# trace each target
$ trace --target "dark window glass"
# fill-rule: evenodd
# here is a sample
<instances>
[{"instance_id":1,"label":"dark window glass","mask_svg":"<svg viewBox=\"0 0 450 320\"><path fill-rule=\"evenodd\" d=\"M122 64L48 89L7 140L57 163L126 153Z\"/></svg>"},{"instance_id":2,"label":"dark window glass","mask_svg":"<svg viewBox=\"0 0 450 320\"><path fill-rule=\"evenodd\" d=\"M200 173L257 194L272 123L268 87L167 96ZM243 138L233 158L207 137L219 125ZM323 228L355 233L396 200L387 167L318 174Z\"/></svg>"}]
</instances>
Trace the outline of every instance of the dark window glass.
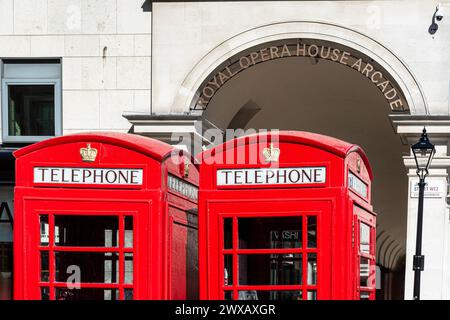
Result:
<instances>
[{"instance_id":1,"label":"dark window glass","mask_svg":"<svg viewBox=\"0 0 450 320\"><path fill-rule=\"evenodd\" d=\"M233 285L233 256L231 255L224 255L224 285Z\"/></svg>"},{"instance_id":2,"label":"dark window glass","mask_svg":"<svg viewBox=\"0 0 450 320\"><path fill-rule=\"evenodd\" d=\"M87 252L55 252L56 268L56 281L61 282L65 282L69 280L73 280L76 275L80 276L80 282L89 283L118 283L119 273L118 267L119 263L119 257L117 253Z\"/></svg>"},{"instance_id":3,"label":"dark window glass","mask_svg":"<svg viewBox=\"0 0 450 320\"><path fill-rule=\"evenodd\" d=\"M49 287L41 287L41 300L50 300L50 292Z\"/></svg>"},{"instance_id":4,"label":"dark window glass","mask_svg":"<svg viewBox=\"0 0 450 320\"><path fill-rule=\"evenodd\" d=\"M263 218L257 217L259 218L238 218L239 248L246 249L257 249L280 248L302 248L302 217L287 217Z\"/></svg>"},{"instance_id":5,"label":"dark window glass","mask_svg":"<svg viewBox=\"0 0 450 320\"><path fill-rule=\"evenodd\" d=\"M317 246L317 217L315 216L308 216L307 219L308 244L308 248L316 248Z\"/></svg>"},{"instance_id":6,"label":"dark window glass","mask_svg":"<svg viewBox=\"0 0 450 320\"><path fill-rule=\"evenodd\" d=\"M64 288L56 288L55 290L56 296L56 300L119 300L119 290L115 289L91 288L72 289Z\"/></svg>"},{"instance_id":7,"label":"dark window glass","mask_svg":"<svg viewBox=\"0 0 450 320\"><path fill-rule=\"evenodd\" d=\"M247 291L239 291L239 300L302 300L302 290L282 291L261 291L249 290Z\"/></svg>"},{"instance_id":8,"label":"dark window glass","mask_svg":"<svg viewBox=\"0 0 450 320\"><path fill-rule=\"evenodd\" d=\"M124 290L124 300L133 300L133 289L127 289L129 288L125 289Z\"/></svg>"},{"instance_id":9,"label":"dark window glass","mask_svg":"<svg viewBox=\"0 0 450 320\"><path fill-rule=\"evenodd\" d=\"M239 255L239 284L244 285L293 285L302 283L302 254L251 254L249 255Z\"/></svg>"},{"instance_id":10,"label":"dark window glass","mask_svg":"<svg viewBox=\"0 0 450 320\"><path fill-rule=\"evenodd\" d=\"M11 242L0 243L0 300L12 300L12 290L13 282L12 284L13 257L12 250L13 250Z\"/></svg>"},{"instance_id":11,"label":"dark window glass","mask_svg":"<svg viewBox=\"0 0 450 320\"><path fill-rule=\"evenodd\" d=\"M225 218L224 220L223 218L224 228L224 249L232 249L232 219L230 218Z\"/></svg>"},{"instance_id":12,"label":"dark window glass","mask_svg":"<svg viewBox=\"0 0 450 320\"><path fill-rule=\"evenodd\" d=\"M224 294L224 299L227 300L232 300L233 298L233 291L225 291Z\"/></svg>"},{"instance_id":13,"label":"dark window glass","mask_svg":"<svg viewBox=\"0 0 450 320\"><path fill-rule=\"evenodd\" d=\"M40 254L41 272L41 281L44 282L48 282L49 280L49 252L47 251L41 251Z\"/></svg>"},{"instance_id":14,"label":"dark window glass","mask_svg":"<svg viewBox=\"0 0 450 320\"><path fill-rule=\"evenodd\" d=\"M55 215L55 246L81 246L104 247L118 247L118 236L119 230L118 217L112 216L103 216Z\"/></svg>"},{"instance_id":15,"label":"dark window glass","mask_svg":"<svg viewBox=\"0 0 450 320\"><path fill-rule=\"evenodd\" d=\"M14 85L10 84L8 87L8 132L10 136L51 136L55 135L55 108L54 85Z\"/></svg>"}]
</instances>

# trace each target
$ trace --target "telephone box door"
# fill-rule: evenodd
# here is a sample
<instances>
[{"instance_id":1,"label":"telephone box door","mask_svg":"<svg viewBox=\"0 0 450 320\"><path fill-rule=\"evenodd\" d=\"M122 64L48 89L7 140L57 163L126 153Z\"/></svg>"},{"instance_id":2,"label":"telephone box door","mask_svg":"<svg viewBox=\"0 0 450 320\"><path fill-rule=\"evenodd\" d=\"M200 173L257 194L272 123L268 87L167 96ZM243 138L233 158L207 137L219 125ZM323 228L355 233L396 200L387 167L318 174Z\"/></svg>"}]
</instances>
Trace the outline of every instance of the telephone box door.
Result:
<instances>
[{"instance_id":1,"label":"telephone box door","mask_svg":"<svg viewBox=\"0 0 450 320\"><path fill-rule=\"evenodd\" d=\"M146 203L94 201L78 201L73 199L64 200L24 200L25 213L23 216L26 232L18 238L24 243L15 243L19 247L24 246L24 250L16 251L17 254L22 254L23 265L19 267L27 270L21 282L27 284L26 288L19 287L25 299L62 300L96 299L107 300L138 299L144 286L135 284L146 280L138 278L140 274L145 274L145 270L139 270L145 263L138 261L143 254L137 254L138 250L142 252L148 250L142 247L148 244L147 233L139 231L138 226L147 225L149 207Z\"/></svg>"},{"instance_id":2,"label":"telephone box door","mask_svg":"<svg viewBox=\"0 0 450 320\"><path fill-rule=\"evenodd\" d=\"M209 250L212 258L207 264L218 272L210 271L213 276L209 285L209 299L259 300L302 300L329 299L331 280L329 271L331 242L330 241L331 224L330 219L331 202L323 201L251 201L251 202L237 200L226 203L209 203L209 221L215 221L218 233L209 235L218 246Z\"/></svg>"},{"instance_id":3,"label":"telephone box door","mask_svg":"<svg viewBox=\"0 0 450 320\"><path fill-rule=\"evenodd\" d=\"M376 269L375 264L376 260L375 255L375 243L376 233L375 228L376 224L375 215L367 211L354 203L354 223L356 227L356 240L359 245L355 246L356 264L356 288L357 286L356 295L357 293L356 299L365 300L375 300L376 282Z\"/></svg>"}]
</instances>

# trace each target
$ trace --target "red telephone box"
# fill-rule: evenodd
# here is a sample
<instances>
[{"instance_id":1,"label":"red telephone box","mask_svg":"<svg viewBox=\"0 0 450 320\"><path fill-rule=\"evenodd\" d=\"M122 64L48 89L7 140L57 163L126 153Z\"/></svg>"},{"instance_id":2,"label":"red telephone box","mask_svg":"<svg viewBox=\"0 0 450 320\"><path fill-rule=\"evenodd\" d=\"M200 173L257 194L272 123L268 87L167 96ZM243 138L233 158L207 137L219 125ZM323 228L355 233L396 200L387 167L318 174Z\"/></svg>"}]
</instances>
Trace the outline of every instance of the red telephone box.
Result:
<instances>
[{"instance_id":1,"label":"red telephone box","mask_svg":"<svg viewBox=\"0 0 450 320\"><path fill-rule=\"evenodd\" d=\"M325 136L306 132L281 131L276 134L257 134L234 139L200 154L199 237L200 299L288 299L293 300L336 299L375 299L375 229L376 217L372 210L370 195L372 173L366 156L361 148L356 145Z\"/></svg>"},{"instance_id":2,"label":"red telephone box","mask_svg":"<svg viewBox=\"0 0 450 320\"><path fill-rule=\"evenodd\" d=\"M14 154L17 159L16 170L14 243L14 299L40 299L61 300L96 299L198 299L197 212L198 182L198 171L189 155L165 143L137 135L113 133L95 133L70 135L51 139L17 150Z\"/></svg>"}]
</instances>

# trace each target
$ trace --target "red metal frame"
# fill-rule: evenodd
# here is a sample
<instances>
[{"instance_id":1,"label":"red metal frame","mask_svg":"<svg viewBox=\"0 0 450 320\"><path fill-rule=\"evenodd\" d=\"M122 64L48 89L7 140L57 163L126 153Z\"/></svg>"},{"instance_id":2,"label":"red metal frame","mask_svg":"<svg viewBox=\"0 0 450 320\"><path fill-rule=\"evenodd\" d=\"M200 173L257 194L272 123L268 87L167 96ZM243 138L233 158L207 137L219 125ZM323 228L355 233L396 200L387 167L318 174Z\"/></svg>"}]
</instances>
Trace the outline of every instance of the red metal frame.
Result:
<instances>
[{"instance_id":1,"label":"red metal frame","mask_svg":"<svg viewBox=\"0 0 450 320\"><path fill-rule=\"evenodd\" d=\"M55 252L70 252L85 253L92 252L117 253L119 257L119 276L116 283L97 283L85 282L72 284L81 288L118 289L120 299L125 299L125 289L133 289L133 299L171 299L170 278L172 274L170 261L177 260L179 255L168 250L171 246L172 234L168 232L172 218L169 206L175 207L182 212L194 212L197 208L197 200L171 189L168 183L168 174L196 188L198 184L198 171L189 155L157 140L134 135L114 133L89 133L60 137L47 140L16 151L15 223L14 234L14 299L41 299L40 287L49 288L50 299L56 299L55 289L67 287L66 282L57 282L55 276ZM119 243L113 247L57 246L54 242L55 215L86 216L113 216L118 218ZM35 166L51 167L104 168L138 168L143 170L142 185L86 185L33 183L33 170ZM40 246L39 215L49 215L49 246ZM133 216L133 248L124 247L125 216ZM40 251L49 251L49 281L41 282ZM90 162L83 162L80 156L80 148L84 148L88 143L98 151L96 159ZM125 283L125 254L133 254L133 283ZM175 275L180 281L188 275L186 270ZM189 171L184 171L185 164L189 166Z\"/></svg>"},{"instance_id":2,"label":"red metal frame","mask_svg":"<svg viewBox=\"0 0 450 320\"><path fill-rule=\"evenodd\" d=\"M266 133L238 138L204 152L198 156L202 162L199 169L201 174L199 208L200 298L205 299L225 299L224 291L233 291L233 299L239 299L238 290L302 290L302 299L308 299L308 290L316 290L316 299L359 299L361 290L369 292L371 300L375 298L373 276L369 287L359 288L360 274L359 258L366 254L359 252L359 221L363 221L371 227L371 251L369 257L374 268L375 246L375 223L376 215L372 211L370 191L372 175L369 163L362 149L355 145L332 138L310 133L287 131L282 131L277 134ZM262 151L271 142L280 150L279 162L275 163L277 168L287 168L317 166L325 166L327 171L325 183L318 184L288 185L276 184L217 186L217 170L224 169L268 168L274 166L273 162L267 163L260 156L256 163L250 161L250 152L256 150ZM238 217L284 217L287 216L301 216L303 220L301 233L303 238L302 248L278 249L239 249L236 245L239 239L237 224ZM238 253L253 254L282 254L293 253L302 254L302 283L294 285L275 285L268 283L264 285L244 285L238 283L240 265L237 260ZM317 215L317 248L313 249L305 248L307 232L306 215ZM317 253L317 284L311 287L307 282L307 252ZM224 220L227 216L233 218L233 248L224 249ZM233 255L233 284L226 286L224 282L224 254ZM363 195L347 183L349 169L357 178L359 183L367 187L367 194ZM221 163L214 158L225 159L226 153L234 155L234 160L239 155L244 155L245 163ZM354 206L359 206L361 210L354 210Z\"/></svg>"}]
</instances>

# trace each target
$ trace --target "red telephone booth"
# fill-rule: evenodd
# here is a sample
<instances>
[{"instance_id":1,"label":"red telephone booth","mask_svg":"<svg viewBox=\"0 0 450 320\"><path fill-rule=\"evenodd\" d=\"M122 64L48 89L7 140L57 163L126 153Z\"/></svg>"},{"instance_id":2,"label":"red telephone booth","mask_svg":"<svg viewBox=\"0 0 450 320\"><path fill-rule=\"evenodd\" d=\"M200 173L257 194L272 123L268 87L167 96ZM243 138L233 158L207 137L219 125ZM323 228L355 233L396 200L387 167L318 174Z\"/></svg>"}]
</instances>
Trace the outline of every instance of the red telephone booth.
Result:
<instances>
[{"instance_id":1,"label":"red telephone booth","mask_svg":"<svg viewBox=\"0 0 450 320\"><path fill-rule=\"evenodd\" d=\"M14 244L14 299L78 300L83 299L198 299L197 215L198 171L189 155L165 143L137 135L113 133L95 133L70 135L51 139L15 151L16 170Z\"/></svg>"},{"instance_id":2,"label":"red telephone booth","mask_svg":"<svg viewBox=\"0 0 450 320\"><path fill-rule=\"evenodd\" d=\"M239 299L243 300L268 299L312 300L317 299L375 299L375 229L376 217L372 210L370 195L372 175L367 158L362 149L356 145L318 134L289 131L281 131L277 134L257 134L234 139L200 154L199 236L200 299Z\"/></svg>"}]
</instances>

